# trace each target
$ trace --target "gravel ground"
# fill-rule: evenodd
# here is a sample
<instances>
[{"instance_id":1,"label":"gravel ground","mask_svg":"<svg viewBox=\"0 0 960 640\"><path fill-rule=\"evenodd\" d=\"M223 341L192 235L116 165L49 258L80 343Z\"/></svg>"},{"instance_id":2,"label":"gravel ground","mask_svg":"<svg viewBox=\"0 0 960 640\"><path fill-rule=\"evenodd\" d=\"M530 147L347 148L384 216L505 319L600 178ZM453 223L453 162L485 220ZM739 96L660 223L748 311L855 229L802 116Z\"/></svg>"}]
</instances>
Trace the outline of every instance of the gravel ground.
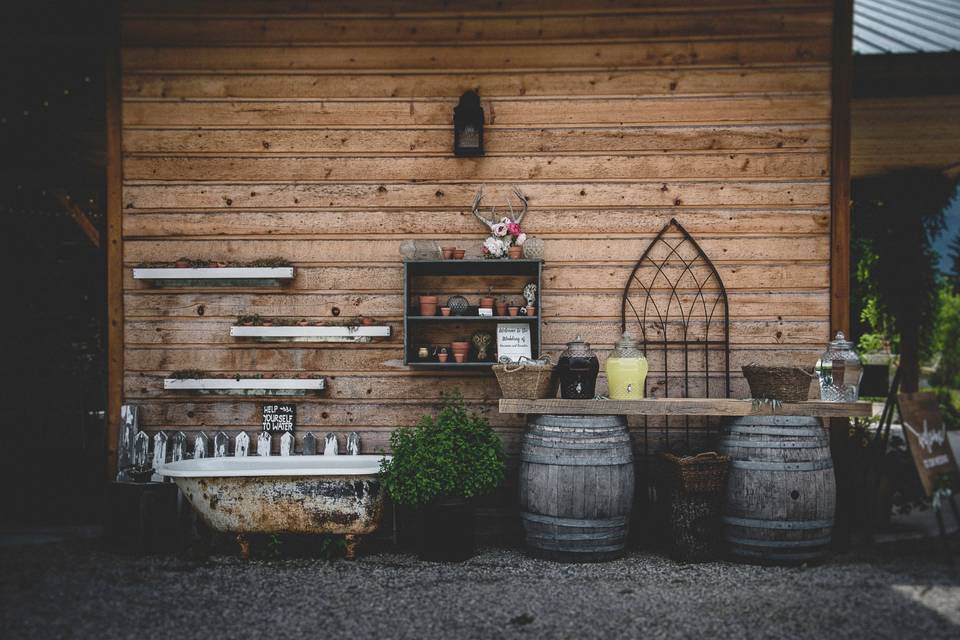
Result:
<instances>
[{"instance_id":1,"label":"gravel ground","mask_svg":"<svg viewBox=\"0 0 960 640\"><path fill-rule=\"evenodd\" d=\"M721 562L685 566L651 553L634 552L622 560L597 565L568 565L531 559L512 549L484 549L473 559L457 566L422 562L412 556L395 553L368 553L356 561L307 559L243 561L230 555L196 559L183 555L135 558L106 553L87 540L0 548L0 635L4 638L127 638L135 636L157 639L228 638L572 638L950 638L960 638L960 578L944 566L935 541L927 540L837 556L819 567L767 568Z\"/></svg>"}]
</instances>

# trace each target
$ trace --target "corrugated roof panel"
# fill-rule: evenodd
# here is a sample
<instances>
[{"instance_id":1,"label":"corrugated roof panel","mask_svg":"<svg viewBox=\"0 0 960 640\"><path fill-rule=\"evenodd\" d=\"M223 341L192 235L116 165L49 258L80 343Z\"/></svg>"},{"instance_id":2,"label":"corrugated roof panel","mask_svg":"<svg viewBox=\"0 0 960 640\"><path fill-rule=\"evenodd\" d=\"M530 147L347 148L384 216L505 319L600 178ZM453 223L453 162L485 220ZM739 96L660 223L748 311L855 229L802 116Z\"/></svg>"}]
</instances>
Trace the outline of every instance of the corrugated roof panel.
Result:
<instances>
[{"instance_id":1,"label":"corrugated roof panel","mask_svg":"<svg viewBox=\"0 0 960 640\"><path fill-rule=\"evenodd\" d=\"M854 0L854 30L853 47L855 53L864 54L960 51L960 0Z\"/></svg>"}]
</instances>

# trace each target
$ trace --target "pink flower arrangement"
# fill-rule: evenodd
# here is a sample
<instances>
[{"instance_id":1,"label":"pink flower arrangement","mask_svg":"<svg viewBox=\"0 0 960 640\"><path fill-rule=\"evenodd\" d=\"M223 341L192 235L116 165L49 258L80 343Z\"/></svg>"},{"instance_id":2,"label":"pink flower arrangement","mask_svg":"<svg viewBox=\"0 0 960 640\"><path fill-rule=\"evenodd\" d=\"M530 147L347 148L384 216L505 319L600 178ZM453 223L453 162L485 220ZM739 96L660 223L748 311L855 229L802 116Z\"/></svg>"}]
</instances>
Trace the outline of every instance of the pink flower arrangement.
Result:
<instances>
[{"instance_id":1,"label":"pink flower arrangement","mask_svg":"<svg viewBox=\"0 0 960 640\"><path fill-rule=\"evenodd\" d=\"M492 235L483 243L482 252L485 257L494 258L500 258L505 256L511 246L522 246L526 240L526 236L518 222L505 216L498 222L490 224Z\"/></svg>"}]
</instances>

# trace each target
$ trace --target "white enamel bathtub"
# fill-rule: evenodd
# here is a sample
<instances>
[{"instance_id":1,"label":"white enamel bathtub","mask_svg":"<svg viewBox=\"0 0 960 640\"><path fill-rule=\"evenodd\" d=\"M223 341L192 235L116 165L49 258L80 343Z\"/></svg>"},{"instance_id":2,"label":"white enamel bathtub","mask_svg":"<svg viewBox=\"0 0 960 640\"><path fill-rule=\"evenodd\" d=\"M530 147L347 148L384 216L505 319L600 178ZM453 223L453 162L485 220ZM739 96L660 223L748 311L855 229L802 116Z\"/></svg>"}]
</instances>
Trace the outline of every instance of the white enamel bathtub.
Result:
<instances>
[{"instance_id":1,"label":"white enamel bathtub","mask_svg":"<svg viewBox=\"0 0 960 640\"><path fill-rule=\"evenodd\" d=\"M251 533L346 534L348 557L352 557L354 547L360 536L373 532L380 524L383 508L383 490L378 477L380 462L386 457L378 455L351 455L329 456L225 457L184 460L163 465L159 470L160 475L172 478L203 520L214 530L239 534L242 548L246 554L246 544L241 535Z\"/></svg>"}]
</instances>

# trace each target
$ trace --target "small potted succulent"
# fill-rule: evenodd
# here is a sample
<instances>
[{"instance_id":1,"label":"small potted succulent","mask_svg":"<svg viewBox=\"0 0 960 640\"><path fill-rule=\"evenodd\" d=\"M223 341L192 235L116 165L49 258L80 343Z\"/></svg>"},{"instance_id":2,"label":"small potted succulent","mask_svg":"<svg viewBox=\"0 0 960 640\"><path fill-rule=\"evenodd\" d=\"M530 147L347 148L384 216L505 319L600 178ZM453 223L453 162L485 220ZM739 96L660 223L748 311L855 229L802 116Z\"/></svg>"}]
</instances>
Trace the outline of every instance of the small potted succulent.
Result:
<instances>
[{"instance_id":1,"label":"small potted succulent","mask_svg":"<svg viewBox=\"0 0 960 640\"><path fill-rule=\"evenodd\" d=\"M392 458L381 463L381 476L384 487L397 504L414 510L415 521L419 525L418 548L420 557L425 560L460 561L470 558L474 552L474 498L491 493L500 485L504 477L504 462L500 439L482 416L468 411L459 392L444 395L442 408L437 416L424 415L417 427L396 429L391 436Z\"/></svg>"}]
</instances>

